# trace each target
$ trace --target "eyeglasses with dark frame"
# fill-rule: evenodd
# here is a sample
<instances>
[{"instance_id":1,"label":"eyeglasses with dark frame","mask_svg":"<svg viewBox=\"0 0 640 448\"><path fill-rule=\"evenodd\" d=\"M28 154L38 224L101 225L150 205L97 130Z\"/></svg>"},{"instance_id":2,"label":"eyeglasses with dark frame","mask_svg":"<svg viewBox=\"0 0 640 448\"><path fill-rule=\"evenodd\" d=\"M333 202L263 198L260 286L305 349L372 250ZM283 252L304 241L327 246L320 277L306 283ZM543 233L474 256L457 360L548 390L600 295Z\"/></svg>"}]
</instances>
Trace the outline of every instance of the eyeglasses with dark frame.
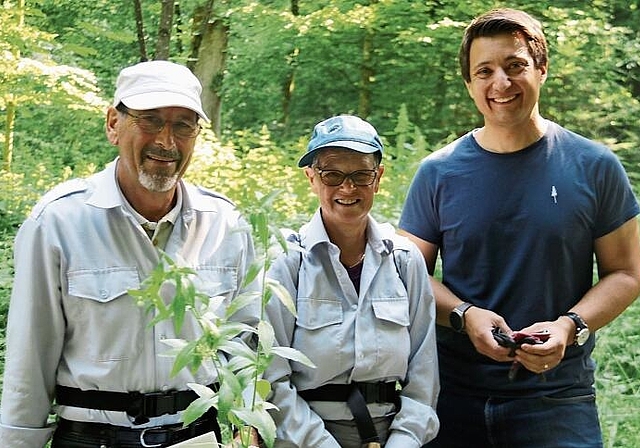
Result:
<instances>
[{"instance_id":1,"label":"eyeglasses with dark frame","mask_svg":"<svg viewBox=\"0 0 640 448\"><path fill-rule=\"evenodd\" d=\"M175 122L165 121L155 115L147 114L141 114L139 115L133 114L127 110L119 110L123 113L132 118L137 127L144 132L150 134L157 134L161 132L169 122L174 136L180 139L184 139L195 138L199 133L202 127L197 123L192 123L185 121L179 121Z\"/></svg>"},{"instance_id":2,"label":"eyeglasses with dark frame","mask_svg":"<svg viewBox=\"0 0 640 448\"><path fill-rule=\"evenodd\" d=\"M313 169L318 173L323 184L330 186L340 186L346 179L350 179L353 184L357 186L368 186L374 183L379 172L375 169L369 170L359 170L347 173L337 170L327 170L316 167Z\"/></svg>"}]
</instances>

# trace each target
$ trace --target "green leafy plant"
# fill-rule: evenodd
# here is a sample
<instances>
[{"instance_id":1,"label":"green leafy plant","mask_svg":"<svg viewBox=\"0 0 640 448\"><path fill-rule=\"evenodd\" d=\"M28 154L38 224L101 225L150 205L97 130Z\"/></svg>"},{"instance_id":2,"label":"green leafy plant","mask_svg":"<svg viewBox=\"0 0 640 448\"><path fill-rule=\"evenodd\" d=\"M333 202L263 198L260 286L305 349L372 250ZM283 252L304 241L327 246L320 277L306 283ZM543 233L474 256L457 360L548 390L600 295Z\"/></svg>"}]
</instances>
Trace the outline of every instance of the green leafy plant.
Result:
<instances>
[{"instance_id":1,"label":"green leafy plant","mask_svg":"<svg viewBox=\"0 0 640 448\"><path fill-rule=\"evenodd\" d=\"M185 425L193 422L212 407L216 408L222 432L223 446L250 447L251 427L256 429L267 447L272 447L275 440L275 423L267 411L276 407L267 401L272 386L261 377L274 358L278 356L313 366L305 355L292 348L275 346L274 330L265 317L265 307L274 295L295 315L295 304L286 290L277 282L266 277L266 272L277 255L288 248L286 241L270 219L271 204L278 192L265 196L258 196L244 212L251 226L257 256L244 280L244 286L258 280L261 285L260 291L241 293L227 304L222 296L211 297L197 290L194 281L195 271L162 253L162 260L138 290L128 291L141 306L145 306L149 312L156 312L150 326L171 319L178 335L188 314L198 322L202 335L195 340L171 339L165 341L170 348L166 355L175 357L172 376L185 368L195 371L205 362L211 362L217 372L219 388L215 391L205 386L192 383L188 385L200 396L184 412L182 418ZM234 321L233 317L240 309L260 303L260 317L256 326ZM167 304L163 298L169 286L173 291L173 296Z\"/></svg>"}]
</instances>

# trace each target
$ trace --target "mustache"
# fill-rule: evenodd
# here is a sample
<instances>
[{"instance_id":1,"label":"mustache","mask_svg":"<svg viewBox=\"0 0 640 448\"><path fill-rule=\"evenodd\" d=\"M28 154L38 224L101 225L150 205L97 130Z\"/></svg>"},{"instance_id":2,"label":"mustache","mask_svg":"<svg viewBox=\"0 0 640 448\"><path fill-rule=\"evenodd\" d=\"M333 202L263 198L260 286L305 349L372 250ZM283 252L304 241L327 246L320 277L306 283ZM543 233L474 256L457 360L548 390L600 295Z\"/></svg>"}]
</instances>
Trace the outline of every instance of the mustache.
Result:
<instances>
[{"instance_id":1,"label":"mustache","mask_svg":"<svg viewBox=\"0 0 640 448\"><path fill-rule=\"evenodd\" d=\"M142 151L142 156L145 157L152 155L162 158L171 159L178 161L182 161L182 154L177 150L169 150L156 146L145 146Z\"/></svg>"}]
</instances>

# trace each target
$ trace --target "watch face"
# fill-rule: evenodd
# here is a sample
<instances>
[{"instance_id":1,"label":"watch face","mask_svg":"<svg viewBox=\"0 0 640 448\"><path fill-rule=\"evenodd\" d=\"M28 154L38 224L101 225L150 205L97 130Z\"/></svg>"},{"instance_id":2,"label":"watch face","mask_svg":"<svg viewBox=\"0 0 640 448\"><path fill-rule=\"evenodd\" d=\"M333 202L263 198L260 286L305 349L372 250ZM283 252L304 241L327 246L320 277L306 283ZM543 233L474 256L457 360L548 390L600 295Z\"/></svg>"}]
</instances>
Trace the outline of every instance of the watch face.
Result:
<instances>
[{"instance_id":1,"label":"watch face","mask_svg":"<svg viewBox=\"0 0 640 448\"><path fill-rule=\"evenodd\" d=\"M455 310L451 312L449 320L451 325L454 330L459 332L462 330L463 326L463 320L462 315L458 313L460 312L457 310Z\"/></svg>"},{"instance_id":2,"label":"watch face","mask_svg":"<svg viewBox=\"0 0 640 448\"><path fill-rule=\"evenodd\" d=\"M590 331L586 328L582 328L576 335L576 343L579 347L580 346L584 345L588 339L590 335Z\"/></svg>"}]
</instances>

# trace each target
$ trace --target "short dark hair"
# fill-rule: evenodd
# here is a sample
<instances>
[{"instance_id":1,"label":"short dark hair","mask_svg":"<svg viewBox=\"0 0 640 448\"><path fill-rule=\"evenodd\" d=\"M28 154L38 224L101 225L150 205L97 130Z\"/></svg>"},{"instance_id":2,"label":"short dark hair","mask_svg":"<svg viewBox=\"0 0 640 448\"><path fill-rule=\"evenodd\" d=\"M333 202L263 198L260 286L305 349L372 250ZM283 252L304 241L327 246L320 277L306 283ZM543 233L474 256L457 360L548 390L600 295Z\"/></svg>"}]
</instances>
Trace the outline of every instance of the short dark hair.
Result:
<instances>
[{"instance_id":1,"label":"short dark hair","mask_svg":"<svg viewBox=\"0 0 640 448\"><path fill-rule=\"evenodd\" d=\"M128 107L121 102L117 102L119 103L116 105L115 109L121 113L125 114L128 113Z\"/></svg>"},{"instance_id":2,"label":"short dark hair","mask_svg":"<svg viewBox=\"0 0 640 448\"><path fill-rule=\"evenodd\" d=\"M521 33L526 39L528 50L534 61L536 68L540 68L548 64L548 49L541 23L524 11L506 8L492 10L477 17L468 25L465 31L459 52L459 61L463 79L467 82L471 82L470 67L470 51L473 40L479 37L489 37L507 33Z\"/></svg>"},{"instance_id":3,"label":"short dark hair","mask_svg":"<svg viewBox=\"0 0 640 448\"><path fill-rule=\"evenodd\" d=\"M357 151L337 146L335 147L330 147L322 148L321 150L317 151L313 158L311 162L308 166L313 168L318 166L318 159L323 149L342 149L346 151L350 151L357 152ZM374 153L370 153L365 155L372 155L374 160L375 168L376 168L381 164L382 160L382 151L375 151Z\"/></svg>"}]
</instances>

